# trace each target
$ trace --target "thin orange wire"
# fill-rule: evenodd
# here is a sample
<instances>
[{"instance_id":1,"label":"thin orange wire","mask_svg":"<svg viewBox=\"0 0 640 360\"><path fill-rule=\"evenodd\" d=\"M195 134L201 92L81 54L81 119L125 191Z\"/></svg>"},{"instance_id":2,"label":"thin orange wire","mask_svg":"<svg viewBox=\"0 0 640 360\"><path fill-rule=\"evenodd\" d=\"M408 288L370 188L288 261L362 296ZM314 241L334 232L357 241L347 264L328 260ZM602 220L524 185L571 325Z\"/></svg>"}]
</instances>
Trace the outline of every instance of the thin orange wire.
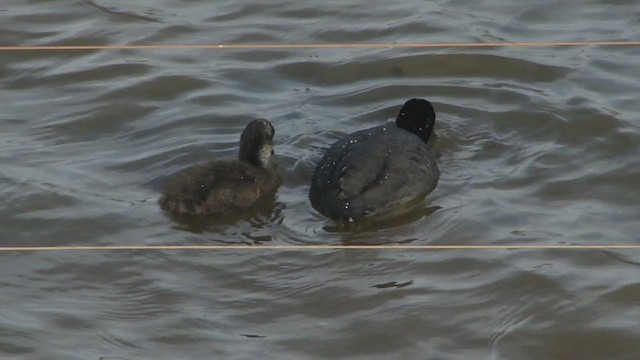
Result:
<instances>
[{"instance_id":1,"label":"thin orange wire","mask_svg":"<svg viewBox=\"0 0 640 360\"><path fill-rule=\"evenodd\" d=\"M354 48L431 48L454 47L527 47L592 46L640 46L640 41L575 41L545 42L498 42L476 43L366 43L302 44L208 44L192 45L180 44L158 45L53 45L31 46L0 46L0 51L29 51L74 50L116 50L135 49L142 50L165 49L331 49Z\"/></svg>"},{"instance_id":2,"label":"thin orange wire","mask_svg":"<svg viewBox=\"0 0 640 360\"><path fill-rule=\"evenodd\" d=\"M592 250L635 249L640 250L640 245L626 244L617 244L607 245L603 244L583 245L537 245L515 244L506 244L504 245L119 245L97 246L20 246L0 247L0 252L31 251L95 251L102 250L106 251L127 250L153 250L157 251L168 250L288 250L382 250L388 249L403 250L492 250L506 250L523 249L546 250Z\"/></svg>"}]
</instances>

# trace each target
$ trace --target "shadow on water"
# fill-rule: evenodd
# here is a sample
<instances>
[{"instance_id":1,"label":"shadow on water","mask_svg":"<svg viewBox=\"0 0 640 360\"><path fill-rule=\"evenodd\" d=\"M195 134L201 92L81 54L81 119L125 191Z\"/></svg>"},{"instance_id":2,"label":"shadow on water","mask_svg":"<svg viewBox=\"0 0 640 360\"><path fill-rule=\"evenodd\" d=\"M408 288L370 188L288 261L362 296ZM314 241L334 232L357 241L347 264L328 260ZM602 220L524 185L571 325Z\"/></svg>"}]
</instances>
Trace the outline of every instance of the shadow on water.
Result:
<instances>
[{"instance_id":1,"label":"shadow on water","mask_svg":"<svg viewBox=\"0 0 640 360\"><path fill-rule=\"evenodd\" d=\"M175 223L172 227L175 230L190 232L196 234L203 234L207 233L216 234L233 231L229 229L247 228L252 231L237 230L249 241L232 241L214 240L212 241L228 244L257 244L272 240L272 236L267 232L263 235L256 235L260 230L269 228L273 224L280 224L283 219L283 210L286 209L286 205L277 201L275 194L270 197L261 201L250 209L240 211L226 214L204 215L197 216L189 215L183 215L164 212L169 219Z\"/></svg>"},{"instance_id":2,"label":"shadow on water","mask_svg":"<svg viewBox=\"0 0 640 360\"><path fill-rule=\"evenodd\" d=\"M390 215L383 215L376 217L359 220L352 222L345 220L330 220L329 224L322 229L330 233L344 233L343 242L347 243L350 245L381 244L385 241L361 242L360 238L361 236L375 233L384 230L402 227L429 217L434 213L443 208L440 206L418 206L424 203L423 199ZM376 237L383 241L385 238Z\"/></svg>"}]
</instances>

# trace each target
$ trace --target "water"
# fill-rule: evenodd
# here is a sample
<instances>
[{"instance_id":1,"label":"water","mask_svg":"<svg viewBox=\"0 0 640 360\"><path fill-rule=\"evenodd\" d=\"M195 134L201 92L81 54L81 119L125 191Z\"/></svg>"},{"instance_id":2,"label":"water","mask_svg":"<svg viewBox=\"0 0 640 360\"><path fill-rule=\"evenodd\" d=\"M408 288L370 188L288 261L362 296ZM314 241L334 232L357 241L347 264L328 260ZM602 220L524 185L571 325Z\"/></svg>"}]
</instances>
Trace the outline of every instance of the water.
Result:
<instances>
[{"instance_id":1,"label":"water","mask_svg":"<svg viewBox=\"0 0 640 360\"><path fill-rule=\"evenodd\" d=\"M637 244L640 192L638 47L514 48L233 50L121 50L0 53L0 163L0 245L307 244L363 243L460 244ZM0 358L7 359L335 359L639 359L640 252L634 251L485 250L427 251L404 250L246 251L109 251L2 253L1 266ZM637 1L472 1L330 1L326 2L154 1L22 1L0 4L2 45L77 44L156 44L639 40L640 12ZM322 151L341 135L392 120L403 101L414 96L432 100L438 114L436 151L442 176L436 191L406 217L355 231L342 231L312 210L307 199L309 180ZM236 156L238 136L247 121L257 116L271 120L276 128L276 153L286 180L273 202L255 212L213 221L174 221L161 212L156 204L159 185L168 175L191 164L215 157Z\"/></svg>"}]
</instances>

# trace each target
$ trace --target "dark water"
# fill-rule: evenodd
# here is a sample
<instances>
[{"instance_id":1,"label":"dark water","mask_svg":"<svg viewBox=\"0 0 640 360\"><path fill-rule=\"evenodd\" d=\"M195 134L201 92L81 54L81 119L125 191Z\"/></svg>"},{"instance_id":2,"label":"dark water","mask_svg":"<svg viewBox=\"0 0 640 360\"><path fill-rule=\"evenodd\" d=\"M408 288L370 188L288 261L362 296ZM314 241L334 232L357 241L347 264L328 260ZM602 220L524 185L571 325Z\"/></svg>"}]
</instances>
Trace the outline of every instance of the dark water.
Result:
<instances>
[{"instance_id":1,"label":"dark water","mask_svg":"<svg viewBox=\"0 0 640 360\"><path fill-rule=\"evenodd\" d=\"M640 227L640 143L638 47L516 48L233 50L128 50L0 53L0 245L267 244L401 243L424 244L637 244ZM0 253L0 358L5 359L486 359L640 359L640 251L496 250L418 251L414 250L230 251L162 251ZM21 0L0 3L0 44L5 45L75 44L154 44L640 40L640 7L638 1L402 1L264 1L34 1ZM311 173L324 148L344 134L391 120L404 100L415 96L431 99L438 114L436 150L442 175L439 185L423 204L403 218L355 232L342 232L311 209L306 196ZM217 221L177 222L164 216L156 204L159 183L168 175L188 165L214 157L235 156L239 134L246 122L256 116L270 119L276 127L276 153L286 180L272 203L252 213Z\"/></svg>"}]
</instances>

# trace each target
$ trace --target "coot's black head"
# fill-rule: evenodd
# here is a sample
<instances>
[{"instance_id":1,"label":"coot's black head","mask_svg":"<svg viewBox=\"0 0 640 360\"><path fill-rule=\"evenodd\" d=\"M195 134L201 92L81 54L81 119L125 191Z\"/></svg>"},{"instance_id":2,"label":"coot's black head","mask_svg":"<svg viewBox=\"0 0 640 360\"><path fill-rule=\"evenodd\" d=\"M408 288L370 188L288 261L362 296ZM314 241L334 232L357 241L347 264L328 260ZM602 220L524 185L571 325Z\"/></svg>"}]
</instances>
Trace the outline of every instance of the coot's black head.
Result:
<instances>
[{"instance_id":1,"label":"coot's black head","mask_svg":"<svg viewBox=\"0 0 640 360\"><path fill-rule=\"evenodd\" d=\"M405 102L396 119L396 125L401 128L418 135L426 144L432 132L435 125L435 112L433 106L429 101L422 99L412 99Z\"/></svg>"},{"instance_id":2,"label":"coot's black head","mask_svg":"<svg viewBox=\"0 0 640 360\"><path fill-rule=\"evenodd\" d=\"M246 162L259 167L266 167L273 152L273 138L275 131L273 126L269 121L262 119L256 119L247 124L241 135L240 140L239 160Z\"/></svg>"}]
</instances>

